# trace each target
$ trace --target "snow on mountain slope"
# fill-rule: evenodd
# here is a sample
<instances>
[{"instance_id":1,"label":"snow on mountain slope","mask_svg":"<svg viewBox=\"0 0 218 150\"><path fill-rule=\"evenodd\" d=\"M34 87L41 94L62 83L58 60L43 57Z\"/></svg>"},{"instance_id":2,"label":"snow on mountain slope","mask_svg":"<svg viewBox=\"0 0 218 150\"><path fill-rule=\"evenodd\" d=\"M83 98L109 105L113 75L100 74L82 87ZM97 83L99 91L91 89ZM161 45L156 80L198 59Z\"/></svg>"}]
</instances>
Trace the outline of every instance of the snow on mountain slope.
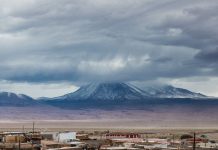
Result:
<instances>
[{"instance_id":1,"label":"snow on mountain slope","mask_svg":"<svg viewBox=\"0 0 218 150\"><path fill-rule=\"evenodd\" d=\"M163 85L165 86L160 86L148 87L144 88L144 92L145 91L151 95L152 97L165 98L203 98L208 97L200 93L198 93L192 92L186 89L181 88L177 88L169 85Z\"/></svg>"},{"instance_id":2,"label":"snow on mountain slope","mask_svg":"<svg viewBox=\"0 0 218 150\"><path fill-rule=\"evenodd\" d=\"M166 86L152 87L143 88L143 90L131 84L129 84L118 82L105 82L101 83L92 83L81 87L76 91L59 97L44 99L47 100L88 100L86 99L95 100L139 100L151 98L205 98L206 96L202 94L198 93L195 93L188 90L167 85Z\"/></svg>"},{"instance_id":3,"label":"snow on mountain slope","mask_svg":"<svg viewBox=\"0 0 218 150\"><path fill-rule=\"evenodd\" d=\"M142 99L149 96L147 93L136 87L132 85L123 83L113 83L105 82L103 83L92 83L82 87L76 91L72 93L67 94L63 96L54 98L53 100L57 99L62 100L60 99L69 100L73 99L80 100L90 99L101 100L126 100L124 99L133 100Z\"/></svg>"}]
</instances>

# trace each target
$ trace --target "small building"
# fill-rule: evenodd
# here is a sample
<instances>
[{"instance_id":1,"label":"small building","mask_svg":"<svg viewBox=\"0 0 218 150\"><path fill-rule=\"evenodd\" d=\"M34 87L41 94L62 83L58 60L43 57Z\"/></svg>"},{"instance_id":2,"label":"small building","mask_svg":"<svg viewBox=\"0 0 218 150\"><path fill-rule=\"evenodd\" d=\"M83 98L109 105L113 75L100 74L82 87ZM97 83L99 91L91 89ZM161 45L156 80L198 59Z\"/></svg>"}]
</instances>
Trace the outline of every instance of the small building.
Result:
<instances>
[{"instance_id":1,"label":"small building","mask_svg":"<svg viewBox=\"0 0 218 150\"><path fill-rule=\"evenodd\" d=\"M57 134L49 133L41 133L42 139L43 140L54 140L54 137L56 136L53 136Z\"/></svg>"},{"instance_id":2,"label":"small building","mask_svg":"<svg viewBox=\"0 0 218 150\"><path fill-rule=\"evenodd\" d=\"M76 140L76 132L64 132L62 133L57 133L55 139L55 141L63 143L68 143L72 142Z\"/></svg>"},{"instance_id":3,"label":"small building","mask_svg":"<svg viewBox=\"0 0 218 150\"><path fill-rule=\"evenodd\" d=\"M89 135L87 134L76 134L76 139L83 140L88 140L89 139Z\"/></svg>"},{"instance_id":4,"label":"small building","mask_svg":"<svg viewBox=\"0 0 218 150\"><path fill-rule=\"evenodd\" d=\"M214 148L218 148L218 145L215 143L208 142L204 143L205 142L199 142L201 143L197 143L196 146L196 147L201 148L209 149Z\"/></svg>"},{"instance_id":5,"label":"small building","mask_svg":"<svg viewBox=\"0 0 218 150\"><path fill-rule=\"evenodd\" d=\"M123 138L140 138L140 135L136 133L126 133L117 132L113 133L108 133L104 136L106 136L106 139Z\"/></svg>"},{"instance_id":6,"label":"small building","mask_svg":"<svg viewBox=\"0 0 218 150\"><path fill-rule=\"evenodd\" d=\"M22 143L26 143L27 142L26 138L22 135L21 136L19 135L6 135L5 138L5 142L8 143L20 143L18 142Z\"/></svg>"}]
</instances>

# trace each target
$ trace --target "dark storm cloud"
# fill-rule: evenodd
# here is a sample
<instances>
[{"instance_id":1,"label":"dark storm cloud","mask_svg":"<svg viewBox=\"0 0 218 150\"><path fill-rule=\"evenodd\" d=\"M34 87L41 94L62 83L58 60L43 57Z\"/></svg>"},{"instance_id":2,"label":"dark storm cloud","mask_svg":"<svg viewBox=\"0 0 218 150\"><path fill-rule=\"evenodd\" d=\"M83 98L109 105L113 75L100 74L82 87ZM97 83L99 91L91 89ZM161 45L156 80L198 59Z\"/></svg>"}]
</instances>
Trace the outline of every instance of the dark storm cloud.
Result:
<instances>
[{"instance_id":1,"label":"dark storm cloud","mask_svg":"<svg viewBox=\"0 0 218 150\"><path fill-rule=\"evenodd\" d=\"M207 0L192 1L188 0L180 1L172 0L156 1L148 0L144 1L126 0L125 2L116 0L60 0L27 0L13 1L0 0L1 4L0 9L0 58L1 62L0 67L1 71L0 76L0 80L37 82L58 81L81 82L85 81L108 80L136 81L147 80L155 80L161 78L180 78L204 76L209 77L217 75L217 56L218 30L215 29L218 25L218 5L217 1Z\"/></svg>"},{"instance_id":2,"label":"dark storm cloud","mask_svg":"<svg viewBox=\"0 0 218 150\"><path fill-rule=\"evenodd\" d=\"M209 63L217 63L218 61L218 48L214 49L216 50L208 50L202 51L196 55L196 58L201 60L204 61L208 62Z\"/></svg>"}]
</instances>

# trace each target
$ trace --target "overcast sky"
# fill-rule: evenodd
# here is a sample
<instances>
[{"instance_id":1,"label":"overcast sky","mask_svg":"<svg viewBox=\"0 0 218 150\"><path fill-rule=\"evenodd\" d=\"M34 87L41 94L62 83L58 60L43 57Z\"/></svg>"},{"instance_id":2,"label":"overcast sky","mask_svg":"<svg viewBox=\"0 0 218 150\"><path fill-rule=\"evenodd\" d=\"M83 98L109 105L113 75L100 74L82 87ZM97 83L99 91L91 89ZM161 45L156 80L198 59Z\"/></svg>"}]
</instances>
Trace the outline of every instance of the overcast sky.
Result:
<instances>
[{"instance_id":1,"label":"overcast sky","mask_svg":"<svg viewBox=\"0 0 218 150\"><path fill-rule=\"evenodd\" d=\"M156 83L171 84L175 86L182 87L209 95L218 96L218 0L143 0L0 0L0 90L27 94L34 97L47 96L51 97L61 95L76 90L80 85L88 82L103 81L141 82L145 84Z\"/></svg>"}]
</instances>

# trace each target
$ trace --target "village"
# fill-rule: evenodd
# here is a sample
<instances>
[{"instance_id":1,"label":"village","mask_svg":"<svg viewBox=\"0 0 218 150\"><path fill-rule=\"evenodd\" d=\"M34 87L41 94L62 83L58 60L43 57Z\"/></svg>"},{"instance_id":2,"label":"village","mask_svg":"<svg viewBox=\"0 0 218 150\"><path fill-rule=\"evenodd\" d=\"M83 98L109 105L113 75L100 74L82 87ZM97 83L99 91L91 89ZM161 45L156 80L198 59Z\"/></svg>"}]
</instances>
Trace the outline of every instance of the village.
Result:
<instances>
[{"instance_id":1,"label":"village","mask_svg":"<svg viewBox=\"0 0 218 150\"><path fill-rule=\"evenodd\" d=\"M131 130L126 131L104 130L95 130L91 131L83 130L71 131L73 130L59 131L38 129L32 128L34 129L25 129L17 131L1 131L0 136L0 149L3 150L210 150L218 150L218 140L215 138L209 138L208 135L209 132L183 132L156 132L148 130L141 131Z\"/></svg>"}]
</instances>

